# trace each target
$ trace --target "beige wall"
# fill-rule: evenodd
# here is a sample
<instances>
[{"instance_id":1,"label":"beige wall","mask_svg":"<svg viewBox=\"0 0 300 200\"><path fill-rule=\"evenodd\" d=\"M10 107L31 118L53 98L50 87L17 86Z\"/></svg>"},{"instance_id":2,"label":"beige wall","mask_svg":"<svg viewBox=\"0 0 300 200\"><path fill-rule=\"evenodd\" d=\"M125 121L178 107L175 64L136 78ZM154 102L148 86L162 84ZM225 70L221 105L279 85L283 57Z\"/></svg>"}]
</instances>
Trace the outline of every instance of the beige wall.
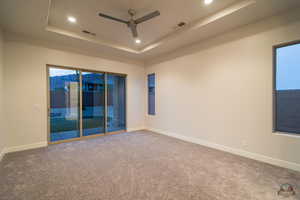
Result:
<instances>
[{"instance_id":1,"label":"beige wall","mask_svg":"<svg viewBox=\"0 0 300 200\"><path fill-rule=\"evenodd\" d=\"M4 87L3 86L4 83L3 78L3 68L4 58L3 54L4 48L4 44L3 33L1 29L0 30L0 161L1 159L3 150L6 145L6 139L5 127L4 129L5 124L3 120L4 113L3 106L3 96L4 98L3 91Z\"/></svg>"},{"instance_id":2,"label":"beige wall","mask_svg":"<svg viewBox=\"0 0 300 200\"><path fill-rule=\"evenodd\" d=\"M199 44L164 57L167 61L157 64L152 64L146 68L147 73L156 73L157 77L156 100L156 116L147 116L146 121L146 127L163 133L196 140L213 146L247 155L261 155L268 159L281 160L300 164L300 137L283 136L272 132L272 45L300 39L300 27L299 14L294 14L271 18L265 21L250 25ZM186 55L180 57L180 53Z\"/></svg>"},{"instance_id":3,"label":"beige wall","mask_svg":"<svg viewBox=\"0 0 300 200\"><path fill-rule=\"evenodd\" d=\"M47 110L46 64L51 64L67 66L73 66L82 68L122 73L128 74L127 83L127 125L129 130L134 129L139 129L144 127L145 112L144 107L145 102L144 93L145 86L144 79L144 67L136 65L107 60L95 57L91 57L82 55L33 45L20 42L10 41L5 41L5 83L7 87L5 102L7 125L9 140L8 146L11 147L23 145L29 145L47 141Z\"/></svg>"}]
</instances>

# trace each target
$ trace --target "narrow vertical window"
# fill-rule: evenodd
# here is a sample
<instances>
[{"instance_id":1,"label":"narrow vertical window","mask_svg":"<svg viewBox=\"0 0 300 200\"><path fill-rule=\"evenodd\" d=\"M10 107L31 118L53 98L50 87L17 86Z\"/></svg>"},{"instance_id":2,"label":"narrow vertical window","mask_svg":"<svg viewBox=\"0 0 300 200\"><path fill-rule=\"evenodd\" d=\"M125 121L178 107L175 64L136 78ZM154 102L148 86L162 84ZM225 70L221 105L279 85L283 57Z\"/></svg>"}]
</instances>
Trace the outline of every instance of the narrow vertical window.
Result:
<instances>
[{"instance_id":1,"label":"narrow vertical window","mask_svg":"<svg viewBox=\"0 0 300 200\"><path fill-rule=\"evenodd\" d=\"M149 74L148 77L148 114L151 115L155 115L155 74L153 73L154 74Z\"/></svg>"},{"instance_id":2,"label":"narrow vertical window","mask_svg":"<svg viewBox=\"0 0 300 200\"><path fill-rule=\"evenodd\" d=\"M291 44L275 46L274 51L274 64L275 70L274 93L274 109L275 107L274 127L275 131L300 134L300 43L291 43Z\"/></svg>"}]
</instances>

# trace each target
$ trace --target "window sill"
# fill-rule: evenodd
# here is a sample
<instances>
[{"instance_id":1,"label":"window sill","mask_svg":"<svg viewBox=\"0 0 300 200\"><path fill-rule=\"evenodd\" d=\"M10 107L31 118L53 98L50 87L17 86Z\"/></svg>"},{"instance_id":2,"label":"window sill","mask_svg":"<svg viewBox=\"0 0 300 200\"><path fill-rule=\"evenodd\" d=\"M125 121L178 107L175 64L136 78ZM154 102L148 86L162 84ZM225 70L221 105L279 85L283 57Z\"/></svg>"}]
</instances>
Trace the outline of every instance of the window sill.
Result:
<instances>
[{"instance_id":1,"label":"window sill","mask_svg":"<svg viewBox=\"0 0 300 200\"><path fill-rule=\"evenodd\" d=\"M283 132L274 131L273 133L278 136L283 136L287 137L296 138L300 139L300 134L293 133Z\"/></svg>"}]
</instances>

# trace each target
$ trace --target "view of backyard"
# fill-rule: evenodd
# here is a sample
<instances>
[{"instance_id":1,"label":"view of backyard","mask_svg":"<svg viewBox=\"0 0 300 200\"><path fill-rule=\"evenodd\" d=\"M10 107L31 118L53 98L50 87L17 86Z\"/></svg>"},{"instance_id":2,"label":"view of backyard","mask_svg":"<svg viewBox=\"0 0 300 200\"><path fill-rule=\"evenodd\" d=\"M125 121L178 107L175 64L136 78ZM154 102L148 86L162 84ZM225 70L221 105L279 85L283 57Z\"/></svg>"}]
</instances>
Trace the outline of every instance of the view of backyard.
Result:
<instances>
[{"instance_id":1,"label":"view of backyard","mask_svg":"<svg viewBox=\"0 0 300 200\"><path fill-rule=\"evenodd\" d=\"M108 75L107 81L108 95L107 119L104 118L105 112L104 106L105 102L104 98L105 96L104 73L96 73L82 72L82 128L83 136L86 136L96 134L103 134L105 130L105 119L107 124L107 131L125 130L125 98L124 94L125 85L124 78L122 79L114 75ZM51 141L63 140L78 137L80 137L80 113L79 106L80 102L79 95L80 90L79 85L80 75L78 70L74 70L54 68L50 68L50 137Z\"/></svg>"}]
</instances>

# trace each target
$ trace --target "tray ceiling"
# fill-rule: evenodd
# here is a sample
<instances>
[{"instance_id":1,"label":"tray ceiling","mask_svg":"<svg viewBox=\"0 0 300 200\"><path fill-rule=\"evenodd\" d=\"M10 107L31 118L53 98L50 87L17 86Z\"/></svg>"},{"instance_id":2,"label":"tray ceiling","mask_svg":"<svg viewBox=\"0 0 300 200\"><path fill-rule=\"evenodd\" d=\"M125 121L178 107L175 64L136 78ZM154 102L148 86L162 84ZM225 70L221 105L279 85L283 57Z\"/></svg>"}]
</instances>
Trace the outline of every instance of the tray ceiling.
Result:
<instances>
[{"instance_id":1,"label":"tray ceiling","mask_svg":"<svg viewBox=\"0 0 300 200\"><path fill-rule=\"evenodd\" d=\"M82 33L82 30L87 30L97 35L93 37L96 40L103 41L127 48L138 50L175 31L177 24L181 22L191 23L227 7L233 3L242 0L218 0L208 6L204 4L202 0L190 0L186 1L178 0L165 1L157 0L89 0L83 1L61 0L52 0L51 2L49 14L49 25L58 29L79 34L85 37L86 35ZM138 25L139 38L143 42L139 45L135 44L130 31L125 24L123 24L102 18L98 16L99 11L128 21L130 18L127 12L131 7L137 11L137 18L156 10L160 11L161 15L144 23ZM77 18L77 24L71 24L65 20L68 15L73 16Z\"/></svg>"},{"instance_id":2,"label":"tray ceiling","mask_svg":"<svg viewBox=\"0 0 300 200\"><path fill-rule=\"evenodd\" d=\"M83 51L90 52L94 54L106 54L112 56L144 61L188 45L222 33L245 24L251 23L272 15L300 6L300 1L294 0L216 0L210 5L205 5L202 0L121 0L47 0L28 0L24 1L14 0L0 2L0 26L8 32L12 32L28 36L41 40L67 46L74 49L79 48ZM130 31L125 24L116 22L99 17L98 14L100 12L126 20L130 18L127 12L130 7L137 11L137 18L156 10L160 11L161 15L144 23L138 25L139 38L142 40L142 44L135 44ZM77 23L72 24L67 21L67 16L73 16L77 19ZM176 27L179 22L184 22L188 24L182 28ZM82 33L83 29L96 34L95 36L89 35Z\"/></svg>"}]
</instances>

